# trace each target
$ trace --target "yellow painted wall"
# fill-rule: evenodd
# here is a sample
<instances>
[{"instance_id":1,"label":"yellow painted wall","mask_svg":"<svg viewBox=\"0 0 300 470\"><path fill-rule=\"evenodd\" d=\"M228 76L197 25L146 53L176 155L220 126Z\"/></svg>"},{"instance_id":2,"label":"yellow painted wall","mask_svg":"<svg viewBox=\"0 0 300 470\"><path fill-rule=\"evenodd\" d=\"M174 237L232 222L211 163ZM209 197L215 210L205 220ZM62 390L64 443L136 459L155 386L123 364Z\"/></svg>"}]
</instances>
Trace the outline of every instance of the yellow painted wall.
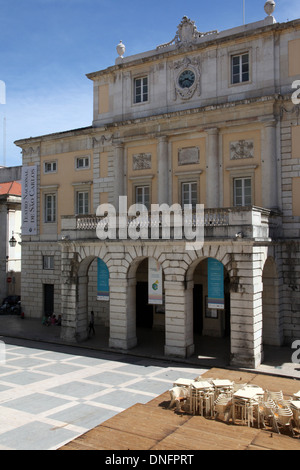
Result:
<instances>
[{"instance_id":1,"label":"yellow painted wall","mask_svg":"<svg viewBox=\"0 0 300 470\"><path fill-rule=\"evenodd\" d=\"M261 207L262 205L261 170L261 130L247 130L239 132L224 133L222 138L223 142L223 175L224 197L224 207L231 207L233 204L233 200L232 175L236 174L237 177L242 176L248 177L246 176L254 171L254 175L253 197L252 204ZM230 143L239 141L240 140L252 140L254 143L254 158L249 158L234 160L230 160ZM257 165L256 170L248 170L246 167L252 165ZM236 168L239 170L231 170L228 168Z\"/></svg>"},{"instance_id":2,"label":"yellow painted wall","mask_svg":"<svg viewBox=\"0 0 300 470\"><path fill-rule=\"evenodd\" d=\"M128 146L126 150L127 154L127 185L128 207L135 203L135 196L134 189L136 184L141 182L141 185L150 185L151 189L151 204L155 204L158 202L157 199L157 143L143 144L145 145ZM151 154L151 168L144 170L133 170L133 155L143 154L141 153Z\"/></svg>"},{"instance_id":3,"label":"yellow painted wall","mask_svg":"<svg viewBox=\"0 0 300 470\"><path fill-rule=\"evenodd\" d=\"M74 152L41 157L41 187L45 186L58 185L57 194L57 222L58 234L60 231L60 220L61 216L70 215L75 215L75 193L76 187L73 186L74 183L86 183L93 180L93 156L91 151L78 151ZM76 157L90 156L90 165L89 169L76 170ZM44 162L48 162L57 160L57 172L44 174ZM44 198L40 197L41 207L40 227L41 233L43 233L44 209ZM41 195L44 194L45 190L41 189ZM50 193L51 189L45 191ZM91 206L91 202L92 194L91 193L90 202ZM92 184L90 187L92 192Z\"/></svg>"},{"instance_id":4,"label":"yellow painted wall","mask_svg":"<svg viewBox=\"0 0 300 470\"><path fill-rule=\"evenodd\" d=\"M104 152L100 154L100 178L106 178L108 175L108 153L106 152Z\"/></svg>"},{"instance_id":5,"label":"yellow painted wall","mask_svg":"<svg viewBox=\"0 0 300 470\"><path fill-rule=\"evenodd\" d=\"M300 55L300 39L297 39L289 41L288 46L288 52L289 58L288 56L289 70L289 76L293 76L298 75L300 74L300 63L299 59Z\"/></svg>"},{"instance_id":6,"label":"yellow painted wall","mask_svg":"<svg viewBox=\"0 0 300 470\"><path fill-rule=\"evenodd\" d=\"M296 177L292 179L292 204L293 216L300 216L300 177Z\"/></svg>"},{"instance_id":7,"label":"yellow painted wall","mask_svg":"<svg viewBox=\"0 0 300 470\"><path fill-rule=\"evenodd\" d=\"M103 84L98 87L98 106L99 114L103 114L109 112L109 84Z\"/></svg>"},{"instance_id":8,"label":"yellow painted wall","mask_svg":"<svg viewBox=\"0 0 300 470\"><path fill-rule=\"evenodd\" d=\"M177 138L172 141L172 189L173 187L172 196L172 204L177 203L181 204L181 195L180 182L184 180L192 180L198 182L199 188L198 197L201 199L197 202L200 204L205 204L206 200L206 185L205 181L206 153L206 137L185 138L181 138ZM191 164L179 165L178 162L179 149L190 148L191 147L198 147L200 155L199 164ZM196 172L202 170L201 174Z\"/></svg>"}]
</instances>

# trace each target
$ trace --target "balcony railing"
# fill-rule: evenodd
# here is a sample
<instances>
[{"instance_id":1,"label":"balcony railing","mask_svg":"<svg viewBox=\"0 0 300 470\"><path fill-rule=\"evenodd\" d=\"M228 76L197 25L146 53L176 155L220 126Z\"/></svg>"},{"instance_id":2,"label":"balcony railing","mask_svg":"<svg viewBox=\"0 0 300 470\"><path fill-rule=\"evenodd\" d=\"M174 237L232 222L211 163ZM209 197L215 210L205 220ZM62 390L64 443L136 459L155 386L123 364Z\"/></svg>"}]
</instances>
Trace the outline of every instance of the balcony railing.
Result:
<instances>
[{"instance_id":1,"label":"balcony railing","mask_svg":"<svg viewBox=\"0 0 300 470\"><path fill-rule=\"evenodd\" d=\"M204 226L225 226L229 224L229 214L228 209L210 209L204 211ZM76 230L96 230L99 223L104 220L105 216L88 215L84 216L76 216ZM132 216L127 216L127 225L131 224L135 224L136 219L136 225L148 226L149 228L153 226L158 222L159 226L161 226L163 222L163 217L160 213L158 220L157 217L153 218L151 212L146 216L142 216L139 222L137 221L136 217ZM192 225L196 227L197 217L194 212L192 215Z\"/></svg>"},{"instance_id":2,"label":"balcony railing","mask_svg":"<svg viewBox=\"0 0 300 470\"><path fill-rule=\"evenodd\" d=\"M233 239L242 238L249 238L257 240L268 240L280 237L280 215L269 210L253 206L248 207L221 208L211 209L205 209L200 218L198 214L192 213L188 221L190 226L195 227L202 223L205 238ZM97 227L104 227L107 222L104 216L88 215L82 215L78 216L62 216L62 236L68 235L71 239L86 239L97 238ZM127 226L145 228L149 228L149 238L151 238L150 231L154 228L158 229L159 238L167 238L163 235L163 228L166 230L166 219L161 215L153 217L151 213L147 214L139 219L133 216L127 216L126 222ZM170 230L170 239L175 239L175 228L179 226L178 222L174 223L174 217L171 215L168 227ZM117 215L115 227L117 234L120 227L119 220ZM182 227L185 222L183 217L182 222ZM124 231L124 221L122 227Z\"/></svg>"}]
</instances>

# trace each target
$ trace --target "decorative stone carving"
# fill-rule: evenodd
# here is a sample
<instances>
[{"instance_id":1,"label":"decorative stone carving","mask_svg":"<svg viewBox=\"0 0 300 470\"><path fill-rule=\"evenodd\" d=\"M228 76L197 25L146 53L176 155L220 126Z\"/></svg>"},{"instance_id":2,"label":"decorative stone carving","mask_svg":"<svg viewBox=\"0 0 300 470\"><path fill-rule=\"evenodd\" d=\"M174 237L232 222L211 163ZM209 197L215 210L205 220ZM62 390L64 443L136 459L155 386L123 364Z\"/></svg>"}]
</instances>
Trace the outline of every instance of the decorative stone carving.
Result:
<instances>
[{"instance_id":1,"label":"decorative stone carving","mask_svg":"<svg viewBox=\"0 0 300 470\"><path fill-rule=\"evenodd\" d=\"M124 55L126 49L124 43L123 45L122 40L120 40L120 41L116 48L117 50L117 52L120 58L122 59Z\"/></svg>"},{"instance_id":2,"label":"decorative stone carving","mask_svg":"<svg viewBox=\"0 0 300 470\"><path fill-rule=\"evenodd\" d=\"M178 27L178 29L176 34L177 42L178 45L188 45L193 42L194 42L197 37L199 34L196 27L195 22L184 16L181 22Z\"/></svg>"},{"instance_id":3,"label":"decorative stone carving","mask_svg":"<svg viewBox=\"0 0 300 470\"><path fill-rule=\"evenodd\" d=\"M202 33L198 31L194 21L190 20L187 16L184 16L181 22L178 26L178 28L175 36L170 42L157 46L157 50L167 47L174 44L179 48L189 48L194 44L202 37L207 35L214 34L218 32L217 30L210 31L205 33Z\"/></svg>"},{"instance_id":4,"label":"decorative stone carving","mask_svg":"<svg viewBox=\"0 0 300 470\"><path fill-rule=\"evenodd\" d=\"M199 148L197 147L186 147L188 148L183 148L178 150L178 165L180 166L192 164L199 164L200 160L200 155Z\"/></svg>"},{"instance_id":5,"label":"decorative stone carving","mask_svg":"<svg viewBox=\"0 0 300 470\"><path fill-rule=\"evenodd\" d=\"M139 154L133 155L133 170L142 170L151 169L151 154L147 153L141 153Z\"/></svg>"},{"instance_id":6,"label":"decorative stone carving","mask_svg":"<svg viewBox=\"0 0 300 470\"><path fill-rule=\"evenodd\" d=\"M93 137L92 143L93 141L93 148L101 146L105 146L103 145L107 142L111 142L112 138L112 134L107 136L103 135L99 138L97 138Z\"/></svg>"},{"instance_id":7,"label":"decorative stone carving","mask_svg":"<svg viewBox=\"0 0 300 470\"><path fill-rule=\"evenodd\" d=\"M251 140L238 140L240 141L230 143L230 159L233 160L252 158L254 158L254 142Z\"/></svg>"},{"instance_id":8,"label":"decorative stone carving","mask_svg":"<svg viewBox=\"0 0 300 470\"><path fill-rule=\"evenodd\" d=\"M194 57L191 59L186 56L183 60L177 61L173 64L174 74L174 80L175 94L174 99L176 100L178 96L182 99L187 100L193 96L197 90L199 97L201 93L200 76L200 57ZM183 72L191 73L194 77L194 81L188 86L182 88L181 79Z\"/></svg>"},{"instance_id":9,"label":"decorative stone carving","mask_svg":"<svg viewBox=\"0 0 300 470\"><path fill-rule=\"evenodd\" d=\"M275 7L276 5L274 0L267 0L264 6L264 9L267 15L271 16L275 9Z\"/></svg>"},{"instance_id":10,"label":"decorative stone carving","mask_svg":"<svg viewBox=\"0 0 300 470\"><path fill-rule=\"evenodd\" d=\"M35 146L37 147L31 147L22 150L22 155L27 157L40 156L40 146Z\"/></svg>"}]
</instances>

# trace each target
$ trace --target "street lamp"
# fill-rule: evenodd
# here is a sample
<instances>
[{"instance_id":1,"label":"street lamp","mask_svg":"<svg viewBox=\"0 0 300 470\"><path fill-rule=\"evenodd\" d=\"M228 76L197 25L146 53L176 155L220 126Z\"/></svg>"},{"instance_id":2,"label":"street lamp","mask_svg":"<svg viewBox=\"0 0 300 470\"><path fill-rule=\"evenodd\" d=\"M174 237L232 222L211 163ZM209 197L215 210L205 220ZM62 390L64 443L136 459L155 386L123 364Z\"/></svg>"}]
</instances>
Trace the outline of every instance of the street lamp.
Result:
<instances>
[{"instance_id":1,"label":"street lamp","mask_svg":"<svg viewBox=\"0 0 300 470\"><path fill-rule=\"evenodd\" d=\"M15 247L17 243L17 241L14 236L13 232L12 231L12 236L9 241L9 242L10 247Z\"/></svg>"}]
</instances>

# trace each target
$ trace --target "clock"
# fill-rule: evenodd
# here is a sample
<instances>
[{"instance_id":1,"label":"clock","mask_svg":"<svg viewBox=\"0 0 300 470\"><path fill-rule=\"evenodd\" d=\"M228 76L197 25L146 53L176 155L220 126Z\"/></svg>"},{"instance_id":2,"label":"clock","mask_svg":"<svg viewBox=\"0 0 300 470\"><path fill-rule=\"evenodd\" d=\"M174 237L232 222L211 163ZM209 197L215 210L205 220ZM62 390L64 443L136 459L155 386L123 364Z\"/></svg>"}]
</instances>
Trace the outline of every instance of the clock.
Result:
<instances>
[{"instance_id":1,"label":"clock","mask_svg":"<svg viewBox=\"0 0 300 470\"><path fill-rule=\"evenodd\" d=\"M194 84L195 80L195 74L192 70L188 69L185 69L180 75L178 79L178 83L179 85L182 89L189 88Z\"/></svg>"}]
</instances>

